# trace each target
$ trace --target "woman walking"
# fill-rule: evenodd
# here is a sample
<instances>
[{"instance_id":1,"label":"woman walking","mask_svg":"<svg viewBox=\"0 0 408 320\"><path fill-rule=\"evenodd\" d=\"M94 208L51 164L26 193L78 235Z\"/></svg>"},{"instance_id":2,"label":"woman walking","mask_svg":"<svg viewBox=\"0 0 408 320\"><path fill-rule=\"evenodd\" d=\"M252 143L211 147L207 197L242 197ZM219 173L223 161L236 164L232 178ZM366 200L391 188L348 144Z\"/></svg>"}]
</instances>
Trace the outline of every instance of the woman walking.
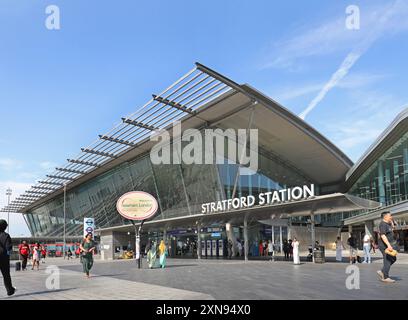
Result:
<instances>
[{"instance_id":1,"label":"woman walking","mask_svg":"<svg viewBox=\"0 0 408 320\"><path fill-rule=\"evenodd\" d=\"M88 279L90 278L90 271L93 265L93 253L94 255L96 249L96 245L94 241L93 242L93 237L92 233L88 233L83 241L80 245L81 255L81 260L83 267L83 271Z\"/></svg>"},{"instance_id":2,"label":"woman walking","mask_svg":"<svg viewBox=\"0 0 408 320\"><path fill-rule=\"evenodd\" d=\"M293 260L295 265L299 265L300 264L299 249L299 242L295 237L292 243L293 251Z\"/></svg>"},{"instance_id":3,"label":"woman walking","mask_svg":"<svg viewBox=\"0 0 408 320\"><path fill-rule=\"evenodd\" d=\"M161 240L161 242L159 246L159 260L161 268L165 268L166 263L167 249L166 244L165 246L164 240Z\"/></svg>"},{"instance_id":4,"label":"woman walking","mask_svg":"<svg viewBox=\"0 0 408 320\"><path fill-rule=\"evenodd\" d=\"M340 237L338 236L335 245L336 243L336 261L341 262L342 260L342 250L345 249L343 242L342 242Z\"/></svg>"},{"instance_id":5,"label":"woman walking","mask_svg":"<svg viewBox=\"0 0 408 320\"><path fill-rule=\"evenodd\" d=\"M33 249L33 254L32 258L33 262L32 266L32 270L34 270L34 267L37 266L37 270L39 270L39 265L41 257L41 245L38 243L36 243Z\"/></svg>"},{"instance_id":6,"label":"woman walking","mask_svg":"<svg viewBox=\"0 0 408 320\"><path fill-rule=\"evenodd\" d=\"M150 269L154 268L154 267L156 263L156 256L157 252L156 245L153 241L150 247L150 248L147 253L147 257L149 266Z\"/></svg>"}]
</instances>

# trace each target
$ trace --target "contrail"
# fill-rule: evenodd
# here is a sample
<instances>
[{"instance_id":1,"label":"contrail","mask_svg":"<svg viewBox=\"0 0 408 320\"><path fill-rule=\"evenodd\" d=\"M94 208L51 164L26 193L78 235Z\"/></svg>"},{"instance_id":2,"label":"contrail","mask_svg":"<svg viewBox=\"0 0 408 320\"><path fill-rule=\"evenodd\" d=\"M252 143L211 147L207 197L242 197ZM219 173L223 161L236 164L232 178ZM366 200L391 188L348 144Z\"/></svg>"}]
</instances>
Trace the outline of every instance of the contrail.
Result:
<instances>
[{"instance_id":1,"label":"contrail","mask_svg":"<svg viewBox=\"0 0 408 320\"><path fill-rule=\"evenodd\" d=\"M393 14L397 13L399 9L398 7L404 3L398 0L396 0L384 14L379 17L378 22L374 29L370 32L363 42L358 45L358 47L350 52L343 61L339 68L337 70L331 77L329 81L323 87L315 98L311 101L307 107L303 112L299 114L299 117L304 120L308 113L314 109L324 98L331 89L336 86L338 82L346 76L351 68L372 44L381 36L383 32L386 27L386 23Z\"/></svg>"},{"instance_id":2,"label":"contrail","mask_svg":"<svg viewBox=\"0 0 408 320\"><path fill-rule=\"evenodd\" d=\"M304 120L307 114L314 109L317 105L326 95L334 86L336 86L339 81L346 76L350 69L363 53L364 52L350 52L346 57L337 71L333 74L331 78L324 86L320 91L316 97L312 100L308 106L299 116L300 118Z\"/></svg>"}]
</instances>

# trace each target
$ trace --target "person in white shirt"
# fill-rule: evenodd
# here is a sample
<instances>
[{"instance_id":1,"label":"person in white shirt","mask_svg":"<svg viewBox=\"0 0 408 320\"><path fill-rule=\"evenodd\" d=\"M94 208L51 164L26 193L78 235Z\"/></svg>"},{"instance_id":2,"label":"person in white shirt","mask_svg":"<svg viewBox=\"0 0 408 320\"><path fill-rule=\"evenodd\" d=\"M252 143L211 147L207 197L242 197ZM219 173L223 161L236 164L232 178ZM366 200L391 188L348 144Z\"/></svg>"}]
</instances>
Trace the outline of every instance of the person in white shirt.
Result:
<instances>
[{"instance_id":1,"label":"person in white shirt","mask_svg":"<svg viewBox=\"0 0 408 320\"><path fill-rule=\"evenodd\" d=\"M363 245L364 255L364 259L363 263L371 263L371 256L370 252L371 248L371 237L367 234L366 233L363 239Z\"/></svg>"},{"instance_id":2,"label":"person in white shirt","mask_svg":"<svg viewBox=\"0 0 408 320\"><path fill-rule=\"evenodd\" d=\"M274 250L272 241L268 241L268 247L267 245L268 253L269 258L270 256L270 261L273 261L274 259Z\"/></svg>"},{"instance_id":3,"label":"person in white shirt","mask_svg":"<svg viewBox=\"0 0 408 320\"><path fill-rule=\"evenodd\" d=\"M299 249L299 242L295 237L292 243L293 251L293 258L294 264L298 265L300 264Z\"/></svg>"},{"instance_id":4,"label":"person in white shirt","mask_svg":"<svg viewBox=\"0 0 408 320\"><path fill-rule=\"evenodd\" d=\"M336 261L341 262L342 260L342 250L346 248L338 235L336 242Z\"/></svg>"}]
</instances>

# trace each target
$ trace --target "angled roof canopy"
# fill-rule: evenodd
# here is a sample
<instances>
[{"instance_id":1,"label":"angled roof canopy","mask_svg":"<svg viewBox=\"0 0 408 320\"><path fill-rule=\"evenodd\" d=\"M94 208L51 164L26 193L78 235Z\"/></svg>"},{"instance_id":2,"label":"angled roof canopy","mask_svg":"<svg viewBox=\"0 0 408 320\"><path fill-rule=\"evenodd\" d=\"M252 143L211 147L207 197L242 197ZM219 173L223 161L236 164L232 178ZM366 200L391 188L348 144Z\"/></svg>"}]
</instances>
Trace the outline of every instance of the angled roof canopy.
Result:
<instances>
[{"instance_id":1,"label":"angled roof canopy","mask_svg":"<svg viewBox=\"0 0 408 320\"><path fill-rule=\"evenodd\" d=\"M98 139L88 146L75 158L67 160L65 166L58 167L55 172L29 189L25 194L29 195L35 192L41 196L39 199L32 199L19 208L19 212L26 212L62 193L64 184L68 190L77 186L123 162L130 160L141 154L149 151L154 144L149 138L153 129L171 129L173 123L179 120L183 121L183 129L216 126L229 126L233 128L246 128L250 110L256 110L254 115L259 133L260 144L269 150L276 152L287 165L307 175L310 180L322 184L341 181L353 163L339 149L312 127L273 100L247 85L240 85L197 62L193 69L162 92L153 95L151 99L134 113L123 118L120 123L107 133L99 135Z\"/></svg>"}]
</instances>

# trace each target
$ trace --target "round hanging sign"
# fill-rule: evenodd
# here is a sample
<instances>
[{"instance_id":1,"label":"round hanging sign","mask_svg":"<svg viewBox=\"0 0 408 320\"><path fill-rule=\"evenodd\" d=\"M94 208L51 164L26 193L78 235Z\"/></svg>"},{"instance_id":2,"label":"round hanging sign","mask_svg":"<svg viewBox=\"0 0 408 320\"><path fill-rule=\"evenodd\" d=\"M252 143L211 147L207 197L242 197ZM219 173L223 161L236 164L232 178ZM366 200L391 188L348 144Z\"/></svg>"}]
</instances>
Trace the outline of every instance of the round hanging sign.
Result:
<instances>
[{"instance_id":1,"label":"round hanging sign","mask_svg":"<svg viewBox=\"0 0 408 320\"><path fill-rule=\"evenodd\" d=\"M158 206L157 200L150 194L142 191L133 191L125 194L120 197L117 202L117 210L124 218L132 220L144 220L149 218L153 216L157 212Z\"/></svg>"}]
</instances>

